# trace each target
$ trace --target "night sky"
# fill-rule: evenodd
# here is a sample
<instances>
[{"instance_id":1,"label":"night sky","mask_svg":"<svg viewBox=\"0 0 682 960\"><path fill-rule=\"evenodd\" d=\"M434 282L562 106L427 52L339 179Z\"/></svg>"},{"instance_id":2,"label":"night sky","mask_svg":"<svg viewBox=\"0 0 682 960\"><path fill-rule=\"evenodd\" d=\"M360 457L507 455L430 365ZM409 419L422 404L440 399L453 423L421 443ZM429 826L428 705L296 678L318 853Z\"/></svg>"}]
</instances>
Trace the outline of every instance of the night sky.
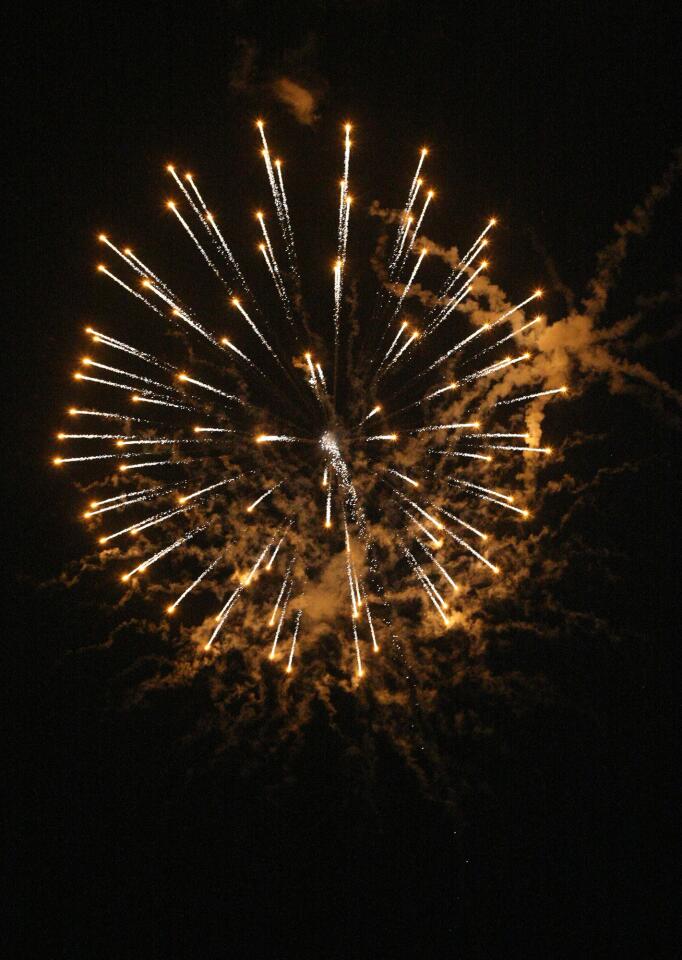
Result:
<instances>
[{"instance_id":1,"label":"night sky","mask_svg":"<svg viewBox=\"0 0 682 960\"><path fill-rule=\"evenodd\" d=\"M657 10L576 4L552 7L332 2L122 9L61 5L23 15L11 36L10 213L11 268L5 283L6 422L12 442L6 460L5 580L10 580L4 668L11 692L10 863L16 893L12 912L24 954L36 957L332 956L353 957L670 956L674 902L675 663L679 636L680 219L679 19ZM84 498L69 473L51 466L64 409L75 399L71 371L84 350L83 326L101 320L133 337L142 316L96 277L100 229L134 243L213 310L210 275L173 235L163 203L171 195L165 163L196 171L216 207L253 257L253 209L269 200L253 120L262 115L287 168L287 188L312 315L328 309L343 121L354 122L353 190L358 209L357 242L367 260L384 222L368 208L401 208L420 146L430 147L428 177L439 195L425 233L433 244L467 244L490 215L499 216L492 279L515 303L538 284L545 289L547 368L558 364L571 387L571 401L545 410L541 434L559 450L552 465L518 475L536 505L529 524L503 527L499 549L508 573L497 585L478 580L464 598L459 626L447 633L406 594L402 644L361 688L346 681L341 637L328 630L305 652L293 684L255 660L249 620L208 664L200 663L187 631L161 617L155 594L122 605L119 569L87 562L94 538L77 517Z\"/></svg>"}]
</instances>

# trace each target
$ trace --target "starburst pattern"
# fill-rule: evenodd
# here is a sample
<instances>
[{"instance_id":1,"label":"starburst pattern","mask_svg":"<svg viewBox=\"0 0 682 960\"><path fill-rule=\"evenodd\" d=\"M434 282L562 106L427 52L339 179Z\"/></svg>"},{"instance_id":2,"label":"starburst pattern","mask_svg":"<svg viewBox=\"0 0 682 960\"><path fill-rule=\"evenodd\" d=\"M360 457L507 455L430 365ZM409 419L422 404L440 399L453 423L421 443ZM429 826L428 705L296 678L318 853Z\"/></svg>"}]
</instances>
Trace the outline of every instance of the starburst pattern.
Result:
<instances>
[{"instance_id":1,"label":"starburst pattern","mask_svg":"<svg viewBox=\"0 0 682 960\"><path fill-rule=\"evenodd\" d=\"M546 318L526 313L542 294L537 290L480 323L475 308L489 264L485 257L496 221L491 218L443 278L436 275L433 294L423 276L430 266L424 220L436 194L423 183L427 148L421 150L402 213L391 218L396 231L373 275L379 282L372 308L359 309L356 252L351 265L351 125L343 129L335 259L331 263L328 302L307 310L281 160L272 158L262 120L256 124L274 209L275 232L265 211L255 213L261 276L250 281L192 175L166 167L176 193L167 208L220 293L224 317L211 324L133 251L101 233L99 240L111 258L97 269L140 306L140 339L133 344L94 325L85 329L93 348L73 377L102 401L68 410L76 429L63 430L57 439L74 445L53 463L112 467L85 511L105 555L126 566L119 576L128 589L139 589L152 570L168 588L167 613L197 618L204 651L218 651L229 638L227 623L251 597L263 604L263 654L292 672L305 632L308 590L333 561L348 620L340 631L356 678L364 676L368 657L379 652L383 632L390 636L396 605L413 601L403 584L416 584L442 630L454 623L460 577L499 575L490 532L494 519L525 520L531 514L498 479L500 459L551 454L524 419L526 404L566 394L565 385L535 390L532 385L533 336ZM207 587L216 607L208 612L195 602ZM495 390L501 376L516 390Z\"/></svg>"}]
</instances>

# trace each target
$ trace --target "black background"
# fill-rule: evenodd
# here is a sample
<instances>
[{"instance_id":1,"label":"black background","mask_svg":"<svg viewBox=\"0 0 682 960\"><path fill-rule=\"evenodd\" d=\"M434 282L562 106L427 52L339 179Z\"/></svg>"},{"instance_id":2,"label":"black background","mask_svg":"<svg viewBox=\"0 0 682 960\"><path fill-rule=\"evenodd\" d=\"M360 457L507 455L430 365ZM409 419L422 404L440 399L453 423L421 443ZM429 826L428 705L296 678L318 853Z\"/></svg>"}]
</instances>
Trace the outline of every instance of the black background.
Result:
<instances>
[{"instance_id":1,"label":"black background","mask_svg":"<svg viewBox=\"0 0 682 960\"><path fill-rule=\"evenodd\" d=\"M500 730L498 747L467 745L460 782L477 781L459 811L437 801L359 713L346 721L356 740L354 755L322 715L301 731L285 773L272 764L250 774L254 746L196 733L203 692L168 695L135 710L120 707L135 676L130 650L92 657L81 652L104 638L115 617L42 584L87 549L85 534L74 521L74 491L48 467L78 330L103 301L90 269L98 253L92 237L103 227L129 228L134 237L158 231L164 193L161 166L176 157L232 184L254 179L252 117L267 112L288 159L319 151L320 170L336 180L338 122L350 117L359 129L358 173L366 198L398 203L418 144L432 146L434 179L444 190L440 224L472 223L494 211L509 225L502 278L523 287L541 277L547 250L567 283L579 291L594 269L595 253L668 164L681 141L676 44L680 24L664 6L548 5L392 4L374 3L122 7L61 5L31 11L10 40L11 99L7 239L15 259L5 283L6 421L16 445L4 466L9 512L4 542L12 621L4 635L5 673L17 702L12 730L22 759L9 778L13 800L11 863L19 878L13 912L33 957L298 955L365 956L667 956L673 911L673 668L677 632L677 490L673 468L636 473L618 501L595 505L584 532L620 558L612 592L603 580L590 602L611 628L607 634L576 633L560 654L518 646L519 669L545 672L556 694L515 715L474 703ZM637 252L632 276L625 276L620 309L627 314L637 293L660 290L679 272L679 187L668 202L650 253ZM284 73L323 89L315 130L295 124L266 91L267 82ZM611 455L628 462L647 429L643 416L628 441L631 407L624 407ZM257 74L241 92L229 82L245 44L257 50ZM648 430L646 458L673 451L678 434L669 425ZM674 339L651 358L658 374L680 387ZM313 221L313 193L299 218ZM371 775L357 756L372 754Z\"/></svg>"}]
</instances>

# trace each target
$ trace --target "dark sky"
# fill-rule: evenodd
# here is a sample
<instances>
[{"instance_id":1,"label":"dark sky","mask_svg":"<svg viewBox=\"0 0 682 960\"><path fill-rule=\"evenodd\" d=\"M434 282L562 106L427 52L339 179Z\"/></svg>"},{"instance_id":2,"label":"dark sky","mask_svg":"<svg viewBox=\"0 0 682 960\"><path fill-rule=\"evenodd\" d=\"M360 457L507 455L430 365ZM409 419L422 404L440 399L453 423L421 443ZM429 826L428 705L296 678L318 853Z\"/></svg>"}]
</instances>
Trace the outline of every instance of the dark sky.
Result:
<instances>
[{"instance_id":1,"label":"dark sky","mask_svg":"<svg viewBox=\"0 0 682 960\"><path fill-rule=\"evenodd\" d=\"M18 899L13 911L34 957L196 956L205 937L208 955L294 956L313 949L330 956L599 956L666 957L672 911L673 663L678 629L679 243L680 185L656 203L646 230L624 230L631 238L599 323L607 328L640 314L597 374L598 337L590 341L590 384L559 427L590 440L571 454L572 491L563 486L541 520L553 530L550 558L571 557L564 577L490 605L483 655L464 643L446 677L415 678L403 717L384 722L381 697L315 699L300 725L282 718L301 703L268 697L254 705L226 696L230 662L181 686L141 688L168 654L163 634L115 630L123 615L106 588L89 597L51 582L90 547L75 519L78 493L49 467L80 328L106 304L91 269L99 253L93 237L103 226L141 237L162 232L165 162L177 159L222 186L225 211L253 203L253 116L265 114L293 171L290 190L315 245L334 216L317 214L326 182L338 179L338 123L350 117L358 129L357 175L361 200L399 205L420 144L431 147L431 177L443 195L432 230L444 241L494 212L502 218L499 283L508 291L544 284L554 316L564 318L605 264L597 257L669 169L682 142L679 105L678 20L665 10L573 3L561 6L355 3L217 4L209 9L57 5L25 14L10 38L10 185L12 263L4 323L12 457L4 464L11 508L4 545L12 586L5 672L17 697L11 847ZM315 122L299 123L273 93L282 77L313 95Z\"/></svg>"}]
</instances>

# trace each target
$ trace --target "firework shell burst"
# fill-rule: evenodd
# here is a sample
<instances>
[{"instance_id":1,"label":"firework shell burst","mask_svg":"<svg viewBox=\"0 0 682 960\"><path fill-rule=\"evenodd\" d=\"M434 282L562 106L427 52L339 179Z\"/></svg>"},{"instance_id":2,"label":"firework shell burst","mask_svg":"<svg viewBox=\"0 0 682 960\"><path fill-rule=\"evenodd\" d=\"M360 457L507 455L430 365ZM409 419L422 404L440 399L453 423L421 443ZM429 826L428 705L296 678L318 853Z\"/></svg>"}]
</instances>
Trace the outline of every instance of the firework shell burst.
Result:
<instances>
[{"instance_id":1,"label":"firework shell burst","mask_svg":"<svg viewBox=\"0 0 682 960\"><path fill-rule=\"evenodd\" d=\"M459 622L465 593L504 573L495 559L494 530L527 520L531 511L505 482L521 460L550 455L528 413L534 405L562 398L568 388L533 378L534 337L546 317L533 312L542 291L529 291L500 312L477 310L486 296L487 255L496 220L485 221L455 258L431 267L424 227L434 195L425 182L428 150L420 149L403 209L384 218L385 231L370 257L375 292L361 309L358 294L363 251L353 248L351 126L342 127L336 234L321 270L328 271L328 301L307 311L282 163L272 156L261 120L255 129L270 190L272 206L249 219L250 263L240 262L192 174L166 167L174 195L167 208L205 282L218 287L224 313L210 322L139 254L102 233L99 239L106 257L97 269L136 313L137 342L95 323L85 329L90 343L74 376L82 395L69 410L54 463L108 471L88 482L84 516L124 590L164 594L165 615L183 618L207 658L244 644L290 673L307 657L319 657L321 624L335 635L337 667L358 682L385 649L396 649L399 625L422 618L440 635ZM432 293L424 277L429 269L435 278Z\"/></svg>"}]
</instances>

